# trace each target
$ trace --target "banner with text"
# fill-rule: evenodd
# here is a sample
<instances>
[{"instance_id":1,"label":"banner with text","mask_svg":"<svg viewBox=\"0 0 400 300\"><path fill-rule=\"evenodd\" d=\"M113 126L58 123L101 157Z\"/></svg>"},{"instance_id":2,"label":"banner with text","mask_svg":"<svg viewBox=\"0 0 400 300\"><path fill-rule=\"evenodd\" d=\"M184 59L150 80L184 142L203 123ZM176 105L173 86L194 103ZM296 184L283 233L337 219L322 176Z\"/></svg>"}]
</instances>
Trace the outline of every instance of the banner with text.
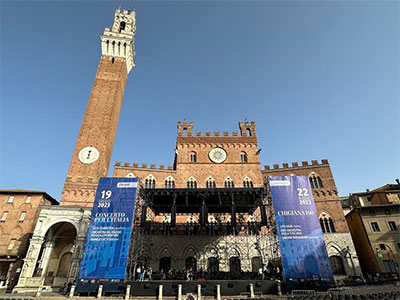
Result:
<instances>
[{"instance_id":1,"label":"banner with text","mask_svg":"<svg viewBox=\"0 0 400 300\"><path fill-rule=\"evenodd\" d=\"M309 181L307 176L268 176L271 192L282 259L283 270L286 278L332 278L332 273L318 216Z\"/></svg>"},{"instance_id":2,"label":"banner with text","mask_svg":"<svg viewBox=\"0 0 400 300\"><path fill-rule=\"evenodd\" d=\"M80 266L78 279L124 279L126 271L127 259L129 248L137 186L137 178L100 178L86 239L84 251Z\"/></svg>"}]
</instances>

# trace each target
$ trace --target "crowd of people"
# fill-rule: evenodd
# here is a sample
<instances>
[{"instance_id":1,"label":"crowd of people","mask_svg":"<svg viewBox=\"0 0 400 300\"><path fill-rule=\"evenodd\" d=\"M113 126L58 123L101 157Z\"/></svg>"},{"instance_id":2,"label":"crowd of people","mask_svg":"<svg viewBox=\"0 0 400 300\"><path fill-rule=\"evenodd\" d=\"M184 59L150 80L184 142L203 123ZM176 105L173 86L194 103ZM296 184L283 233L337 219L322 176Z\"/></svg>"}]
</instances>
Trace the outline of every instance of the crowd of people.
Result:
<instances>
[{"instance_id":1,"label":"crowd of people","mask_svg":"<svg viewBox=\"0 0 400 300\"><path fill-rule=\"evenodd\" d=\"M257 272L240 272L240 274L236 274L235 276L229 272L206 272L202 269L196 270L193 268L182 268L181 270L171 269L161 269L160 272L153 275L152 267L137 266L135 279L139 281L158 280L184 280L188 281L197 280L199 281L204 280L215 280L246 279L271 280L282 279L282 273L280 267L268 266L263 265L259 268Z\"/></svg>"},{"instance_id":2,"label":"crowd of people","mask_svg":"<svg viewBox=\"0 0 400 300\"><path fill-rule=\"evenodd\" d=\"M258 271L258 279L267 280L277 279L281 279L281 271L279 267L278 266L276 267L263 265L262 267L261 265Z\"/></svg>"}]
</instances>

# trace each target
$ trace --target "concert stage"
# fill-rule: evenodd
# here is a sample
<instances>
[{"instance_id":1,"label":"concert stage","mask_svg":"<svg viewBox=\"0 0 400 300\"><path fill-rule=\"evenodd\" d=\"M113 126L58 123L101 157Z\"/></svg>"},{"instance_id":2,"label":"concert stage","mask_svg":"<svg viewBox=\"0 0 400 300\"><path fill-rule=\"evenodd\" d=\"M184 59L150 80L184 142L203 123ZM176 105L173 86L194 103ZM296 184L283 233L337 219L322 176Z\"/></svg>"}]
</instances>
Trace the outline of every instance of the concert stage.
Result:
<instances>
[{"instance_id":1,"label":"concert stage","mask_svg":"<svg viewBox=\"0 0 400 300\"><path fill-rule=\"evenodd\" d=\"M78 281L75 292L76 295L96 295L98 290L99 285L103 285L103 295L120 294L124 294L127 285L131 285L131 296L157 296L159 292L159 286L163 284L163 296L178 296L178 285L182 285L182 295L185 295L189 293L197 294L198 285L201 285L201 292L203 296L216 296L217 285L220 285L220 292L222 296L246 295L250 295L250 284L253 284L255 294L277 294L277 283L273 280L215 280L195 281L173 280L132 281L123 282L113 281L97 281L92 280L88 281Z\"/></svg>"},{"instance_id":2,"label":"concert stage","mask_svg":"<svg viewBox=\"0 0 400 300\"><path fill-rule=\"evenodd\" d=\"M268 280L211 280L199 281L167 280L159 280L155 281L146 281L142 282L138 281L133 281L125 283L131 285L131 296L154 296L158 294L159 285L163 285L163 296L178 296L178 285L182 285L182 294L184 295L190 293L197 294L197 286L201 284L201 292L203 296L216 296L217 285L220 285L220 291L222 296L228 296L239 295L245 293L249 296L250 288L250 284L253 284L254 290L255 293L270 294L277 294L276 281Z\"/></svg>"}]
</instances>

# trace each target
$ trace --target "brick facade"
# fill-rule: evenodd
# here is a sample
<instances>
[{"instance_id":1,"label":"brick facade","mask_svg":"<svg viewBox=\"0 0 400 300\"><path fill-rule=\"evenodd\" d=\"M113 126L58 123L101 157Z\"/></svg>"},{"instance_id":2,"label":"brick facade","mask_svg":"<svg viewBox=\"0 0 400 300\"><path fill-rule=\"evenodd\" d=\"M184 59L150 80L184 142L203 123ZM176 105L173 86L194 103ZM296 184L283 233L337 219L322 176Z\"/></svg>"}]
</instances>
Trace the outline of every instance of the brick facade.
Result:
<instances>
[{"instance_id":1,"label":"brick facade","mask_svg":"<svg viewBox=\"0 0 400 300\"><path fill-rule=\"evenodd\" d=\"M23 260L26 254L33 231L35 227L40 209L39 205L58 205L57 201L45 192L41 191L15 190L0 190L0 278L8 280L11 287L15 285L19 275Z\"/></svg>"}]
</instances>

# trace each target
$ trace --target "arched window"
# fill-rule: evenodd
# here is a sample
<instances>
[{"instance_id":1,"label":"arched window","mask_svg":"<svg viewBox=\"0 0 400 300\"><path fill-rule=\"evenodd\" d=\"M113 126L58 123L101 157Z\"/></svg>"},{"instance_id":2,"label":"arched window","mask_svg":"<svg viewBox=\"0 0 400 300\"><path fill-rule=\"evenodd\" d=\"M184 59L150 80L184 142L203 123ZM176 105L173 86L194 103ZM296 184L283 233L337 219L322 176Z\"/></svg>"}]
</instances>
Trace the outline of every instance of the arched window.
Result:
<instances>
[{"instance_id":1,"label":"arched window","mask_svg":"<svg viewBox=\"0 0 400 300\"><path fill-rule=\"evenodd\" d=\"M173 189L171 188L175 188L175 182L173 177L172 176L168 176L165 180L165 188L168 188L166 189L170 188Z\"/></svg>"},{"instance_id":2,"label":"arched window","mask_svg":"<svg viewBox=\"0 0 400 300\"><path fill-rule=\"evenodd\" d=\"M171 257L162 257L160 260L159 265L159 269L160 273L162 271L165 273L163 274L168 274L167 273L171 267Z\"/></svg>"},{"instance_id":3,"label":"arched window","mask_svg":"<svg viewBox=\"0 0 400 300\"><path fill-rule=\"evenodd\" d=\"M145 180L145 188L150 189L156 188L155 187L155 180L154 176L150 174L150 175L147 176Z\"/></svg>"},{"instance_id":4,"label":"arched window","mask_svg":"<svg viewBox=\"0 0 400 300\"><path fill-rule=\"evenodd\" d=\"M330 256L329 259L333 275L346 275L342 259L340 256L334 255L335 256Z\"/></svg>"},{"instance_id":5,"label":"arched window","mask_svg":"<svg viewBox=\"0 0 400 300\"><path fill-rule=\"evenodd\" d=\"M197 184L196 179L192 176L188 179L187 184L187 188L191 188L192 189L197 188Z\"/></svg>"},{"instance_id":6,"label":"arched window","mask_svg":"<svg viewBox=\"0 0 400 300\"><path fill-rule=\"evenodd\" d=\"M240 158L241 162L247 162L248 160L247 161L247 156L246 152L241 152L240 154Z\"/></svg>"},{"instance_id":7,"label":"arched window","mask_svg":"<svg viewBox=\"0 0 400 300\"><path fill-rule=\"evenodd\" d=\"M250 178L249 177L245 177L244 181L243 182L243 187L246 188L252 188L253 186L253 184Z\"/></svg>"},{"instance_id":8,"label":"arched window","mask_svg":"<svg viewBox=\"0 0 400 300\"><path fill-rule=\"evenodd\" d=\"M197 267L197 261L195 257L187 257L185 261L185 266L187 270L193 269L192 270L192 271L196 271Z\"/></svg>"},{"instance_id":9,"label":"arched window","mask_svg":"<svg viewBox=\"0 0 400 300\"><path fill-rule=\"evenodd\" d=\"M321 178L317 174L313 172L309 177L309 181L312 189L316 189L323 188L323 184Z\"/></svg>"},{"instance_id":10,"label":"arched window","mask_svg":"<svg viewBox=\"0 0 400 300\"><path fill-rule=\"evenodd\" d=\"M120 24L119 32L121 33L121 31L125 30L126 23L122 21Z\"/></svg>"},{"instance_id":11,"label":"arched window","mask_svg":"<svg viewBox=\"0 0 400 300\"><path fill-rule=\"evenodd\" d=\"M218 258L214 257L209 257L207 263L207 271L210 273L215 273L219 272L219 262Z\"/></svg>"},{"instance_id":12,"label":"arched window","mask_svg":"<svg viewBox=\"0 0 400 300\"><path fill-rule=\"evenodd\" d=\"M250 128L247 128L246 130L247 136L251 136L251 132Z\"/></svg>"},{"instance_id":13,"label":"arched window","mask_svg":"<svg viewBox=\"0 0 400 300\"><path fill-rule=\"evenodd\" d=\"M187 127L183 128L183 136L187 136L187 128L185 128Z\"/></svg>"},{"instance_id":14,"label":"arched window","mask_svg":"<svg viewBox=\"0 0 400 300\"><path fill-rule=\"evenodd\" d=\"M191 152L190 155L190 162L195 163L197 160L197 156L195 152Z\"/></svg>"},{"instance_id":15,"label":"arched window","mask_svg":"<svg viewBox=\"0 0 400 300\"><path fill-rule=\"evenodd\" d=\"M251 258L252 272L257 273L258 273L259 270L262 266L262 262L261 257L253 257Z\"/></svg>"},{"instance_id":16,"label":"arched window","mask_svg":"<svg viewBox=\"0 0 400 300\"><path fill-rule=\"evenodd\" d=\"M321 227L323 233L334 233L336 232L332 217L331 216L324 212L322 212L319 218Z\"/></svg>"},{"instance_id":17,"label":"arched window","mask_svg":"<svg viewBox=\"0 0 400 300\"><path fill-rule=\"evenodd\" d=\"M210 176L209 176L206 182L206 188L216 188L215 180Z\"/></svg>"},{"instance_id":18,"label":"arched window","mask_svg":"<svg viewBox=\"0 0 400 300\"><path fill-rule=\"evenodd\" d=\"M224 184L225 188L234 188L234 184L233 180L229 177L228 176L225 180Z\"/></svg>"}]
</instances>

